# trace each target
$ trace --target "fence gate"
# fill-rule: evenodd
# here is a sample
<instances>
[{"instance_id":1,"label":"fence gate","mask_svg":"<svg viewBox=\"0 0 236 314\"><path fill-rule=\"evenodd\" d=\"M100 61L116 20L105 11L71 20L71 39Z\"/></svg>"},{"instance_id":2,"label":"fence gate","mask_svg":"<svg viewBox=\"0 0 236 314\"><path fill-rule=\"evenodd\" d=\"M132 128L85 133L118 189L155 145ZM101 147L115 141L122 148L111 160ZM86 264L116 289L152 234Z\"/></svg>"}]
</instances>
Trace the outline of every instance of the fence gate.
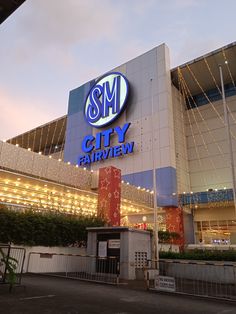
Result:
<instances>
[{"instance_id":1,"label":"fence gate","mask_svg":"<svg viewBox=\"0 0 236 314\"><path fill-rule=\"evenodd\" d=\"M217 262L195 261L169 260L159 260L159 275L153 276L149 275L149 270L147 270L147 285L150 290L165 291L176 293L188 294L198 296L212 297L220 299L226 299L236 301L236 263L231 262Z\"/></svg>"},{"instance_id":2,"label":"fence gate","mask_svg":"<svg viewBox=\"0 0 236 314\"><path fill-rule=\"evenodd\" d=\"M103 258L95 256L86 255L64 254L31 252L29 255L28 265L27 268L27 272L32 273L42 274L63 277L71 278L89 281L101 282L111 284L117 284L119 281L119 263L117 257L105 257Z\"/></svg>"},{"instance_id":3,"label":"fence gate","mask_svg":"<svg viewBox=\"0 0 236 314\"><path fill-rule=\"evenodd\" d=\"M0 245L0 284L5 284L9 283L8 279L9 271L8 271L6 263L4 261L12 263L16 268L15 267L16 280L15 284L21 284L22 273L23 271L23 267L25 259L25 250L24 248L7 245Z\"/></svg>"}]
</instances>

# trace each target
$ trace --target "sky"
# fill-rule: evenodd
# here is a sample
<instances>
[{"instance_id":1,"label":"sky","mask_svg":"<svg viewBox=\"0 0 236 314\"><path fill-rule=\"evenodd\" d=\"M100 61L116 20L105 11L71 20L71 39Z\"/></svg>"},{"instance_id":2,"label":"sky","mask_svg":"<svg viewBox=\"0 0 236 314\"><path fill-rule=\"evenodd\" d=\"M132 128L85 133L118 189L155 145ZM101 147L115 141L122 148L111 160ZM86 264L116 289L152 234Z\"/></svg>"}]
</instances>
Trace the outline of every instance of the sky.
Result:
<instances>
[{"instance_id":1,"label":"sky","mask_svg":"<svg viewBox=\"0 0 236 314\"><path fill-rule=\"evenodd\" d=\"M236 10L236 0L92 0L27 0L24 4L0 25L0 139L4 140L31 129L66 114L67 110L69 91L127 61L163 43L167 44L170 50L171 66L174 67L236 40L235 30L236 26L235 14Z\"/></svg>"}]
</instances>

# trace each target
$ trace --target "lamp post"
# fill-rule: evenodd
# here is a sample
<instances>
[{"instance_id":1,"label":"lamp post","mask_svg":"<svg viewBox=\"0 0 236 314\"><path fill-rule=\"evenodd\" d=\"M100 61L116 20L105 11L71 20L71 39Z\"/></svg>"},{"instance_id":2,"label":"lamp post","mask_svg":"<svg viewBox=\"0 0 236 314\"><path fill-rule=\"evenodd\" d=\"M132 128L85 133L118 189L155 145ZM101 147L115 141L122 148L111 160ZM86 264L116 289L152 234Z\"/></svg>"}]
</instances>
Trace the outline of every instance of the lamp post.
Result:
<instances>
[{"instance_id":1,"label":"lamp post","mask_svg":"<svg viewBox=\"0 0 236 314\"><path fill-rule=\"evenodd\" d=\"M158 241L159 243L158 235L158 231L157 212L157 197L156 178L155 164L154 151L154 112L153 95L153 91L152 86L153 80L151 77L150 81L151 85L151 103L152 123L152 142L151 140L152 146L152 169L153 189L153 199L154 219L154 229L153 227L154 233L154 258L155 262L154 264L156 269L159 269L159 260Z\"/></svg>"},{"instance_id":2,"label":"lamp post","mask_svg":"<svg viewBox=\"0 0 236 314\"><path fill-rule=\"evenodd\" d=\"M232 182L233 196L235 212L235 218L236 216L236 195L235 191L236 189L235 174L234 161L233 154L232 143L230 127L229 121L228 110L226 102L225 93L223 76L222 67L223 66L219 65L220 79L221 83L222 95L223 106L224 112L225 128L226 128L227 139L228 143L230 160L230 165L232 177ZM224 62L227 64L227 61Z\"/></svg>"}]
</instances>

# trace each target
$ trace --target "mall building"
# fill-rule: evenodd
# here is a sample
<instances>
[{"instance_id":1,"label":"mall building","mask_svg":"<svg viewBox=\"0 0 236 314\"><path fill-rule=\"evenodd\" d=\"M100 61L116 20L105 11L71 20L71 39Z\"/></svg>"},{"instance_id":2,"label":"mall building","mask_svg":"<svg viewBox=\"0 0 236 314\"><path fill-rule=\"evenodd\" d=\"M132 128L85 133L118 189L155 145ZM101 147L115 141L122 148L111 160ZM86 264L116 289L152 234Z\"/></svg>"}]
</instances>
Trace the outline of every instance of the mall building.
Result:
<instances>
[{"instance_id":1,"label":"mall building","mask_svg":"<svg viewBox=\"0 0 236 314\"><path fill-rule=\"evenodd\" d=\"M98 169L112 166L121 170L121 223L132 226L153 225L153 190L156 186L159 223L161 230L184 231L185 243L197 243L201 241L206 243L236 244L236 216L232 188L232 174L224 116L219 66L222 66L226 99L230 124L234 161L236 157L236 42L226 46L172 69L170 67L169 48L163 44L90 81L79 87L70 91L67 115L12 138L2 145L6 145L6 150L20 151L24 158L38 159L38 166L43 175L30 173L27 169L29 165L23 160L20 167L16 158L14 166L4 166L4 156L0 161L1 171L5 171L1 187L3 193L8 179L6 171L14 177L12 181L15 187L19 175L30 176L29 180L42 180L41 189L46 190L44 181L48 180L47 186L52 185L50 194L58 183L63 190L63 184L78 189L82 188L88 192L75 192L90 199L87 209L95 212L97 201ZM60 180L59 168L49 175L44 168L45 164L56 162L73 170L73 180L69 178L71 172L64 169ZM74 171L78 171L80 179L89 177L89 185L82 186L66 181L76 180ZM16 206L16 202L5 193L2 202L8 204L11 199L11 206ZM47 194L44 206L46 210L49 202ZM13 154L8 152L8 159ZM59 208L61 203L55 202ZM64 203L67 196L63 195ZM55 198L51 193L50 198Z\"/></svg>"}]
</instances>

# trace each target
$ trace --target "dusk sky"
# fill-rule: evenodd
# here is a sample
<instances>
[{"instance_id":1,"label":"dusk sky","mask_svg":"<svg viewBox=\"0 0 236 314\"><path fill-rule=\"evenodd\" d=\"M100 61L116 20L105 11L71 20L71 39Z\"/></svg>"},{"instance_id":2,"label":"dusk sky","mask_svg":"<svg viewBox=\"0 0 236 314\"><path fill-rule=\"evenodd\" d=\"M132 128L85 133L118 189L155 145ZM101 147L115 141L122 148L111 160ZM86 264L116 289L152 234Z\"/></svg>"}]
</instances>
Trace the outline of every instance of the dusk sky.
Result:
<instances>
[{"instance_id":1,"label":"dusk sky","mask_svg":"<svg viewBox=\"0 0 236 314\"><path fill-rule=\"evenodd\" d=\"M235 14L236 10L236 0L118 0L28 0L0 26L0 123L0 139L6 139L54 119L67 113L67 107L69 91L115 67L139 55L164 42L170 47L171 66L178 65L236 40L235 32L236 26Z\"/></svg>"}]
</instances>

